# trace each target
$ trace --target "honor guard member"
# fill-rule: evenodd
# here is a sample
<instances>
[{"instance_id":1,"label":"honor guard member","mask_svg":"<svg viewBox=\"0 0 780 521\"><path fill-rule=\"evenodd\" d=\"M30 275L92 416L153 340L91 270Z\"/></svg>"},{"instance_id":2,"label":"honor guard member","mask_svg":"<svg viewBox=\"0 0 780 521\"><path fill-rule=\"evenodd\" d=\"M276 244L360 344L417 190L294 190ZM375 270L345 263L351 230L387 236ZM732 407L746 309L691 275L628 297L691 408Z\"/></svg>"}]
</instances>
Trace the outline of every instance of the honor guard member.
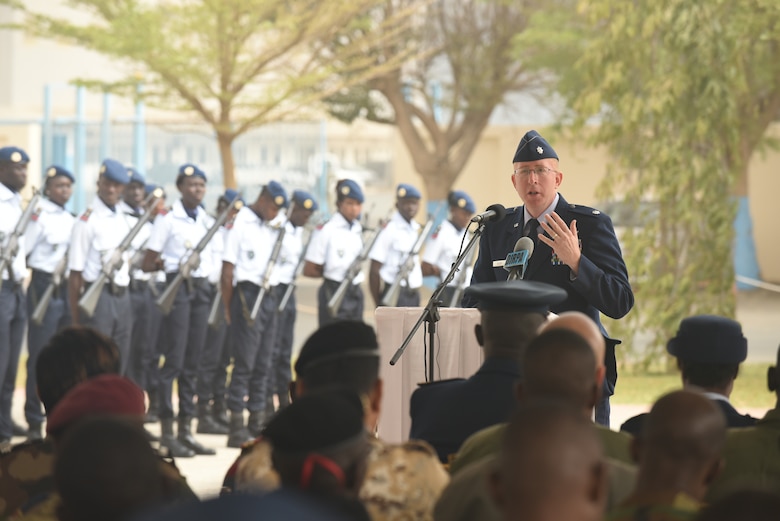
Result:
<instances>
[{"instance_id":1,"label":"honor guard member","mask_svg":"<svg viewBox=\"0 0 780 521\"><path fill-rule=\"evenodd\" d=\"M195 454L214 455L215 451L200 444L192 435L191 423L196 413L195 398L198 361L201 355L207 334L207 319L211 302L209 285L207 277L213 269L213 258L210 244L206 246L200 254L200 262L197 268L192 270L190 278L182 284L177 293L171 311L163 319L161 332L163 353L165 360L160 372L160 399L161 445L167 448L174 457L190 457ZM156 220L147 244L143 265L145 271L152 272L164 268L168 283L176 277L181 265L187 261L193 250L207 233L214 221L200 205L205 195L207 179L205 173L198 167L192 164L184 164L180 168L175 182L182 198L173 203L171 210ZM173 435L174 414L172 397L173 381L177 379L179 399L178 436Z\"/></svg>"},{"instance_id":2,"label":"honor guard member","mask_svg":"<svg viewBox=\"0 0 780 521\"><path fill-rule=\"evenodd\" d=\"M369 255L371 262L369 277L370 290L376 306L380 306L382 299L393 283L401 267L417 241L421 226L414 219L419 209L421 195L418 189L408 184L399 184L396 190L396 210L387 224L380 234ZM397 307L414 307L420 304L419 289L423 283L419 255L415 255L413 268L406 279L402 280L397 303ZM380 281L384 282L384 288L380 288Z\"/></svg>"},{"instance_id":3,"label":"honor guard member","mask_svg":"<svg viewBox=\"0 0 780 521\"><path fill-rule=\"evenodd\" d=\"M351 179L339 180L336 186L336 201L337 211L329 221L316 229L306 253L306 260L303 272L304 276L316 278L323 277L323 282L318 291L318 322L320 327L336 320L362 320L364 305L364 296L361 286L365 276L361 270L352 280L338 309L335 317L330 315L327 304L344 279L349 268L360 255L363 249L362 228L359 220L364 200L364 195L359 185Z\"/></svg>"},{"instance_id":4,"label":"honor guard member","mask_svg":"<svg viewBox=\"0 0 780 521\"><path fill-rule=\"evenodd\" d=\"M476 209L473 199L465 192L459 190L450 192L448 199L450 211L450 219L443 222L432 236L427 241L422 259L422 270L423 276L436 276L441 283L449 273L463 246L468 240L464 241L464 234ZM463 263L458 270L465 270L465 274L462 278L459 271L442 293L442 306L449 306L458 285L459 279L463 281L461 285L465 289L471 278L472 267Z\"/></svg>"},{"instance_id":5,"label":"honor guard member","mask_svg":"<svg viewBox=\"0 0 780 521\"><path fill-rule=\"evenodd\" d=\"M480 324L475 327L475 335L484 352L484 361L477 372L468 379L451 379L421 385L412 395L410 403L411 428L410 438L428 441L437 451L441 461L447 464L449 456L455 454L466 439L479 430L506 421L516 406L514 388L521 375L520 364L526 347L537 335L539 327L545 320L551 306L561 302L567 297L565 291L550 284L520 280L472 284L466 291L466 295L477 300L481 317Z\"/></svg>"},{"instance_id":6,"label":"honor guard member","mask_svg":"<svg viewBox=\"0 0 780 521\"><path fill-rule=\"evenodd\" d=\"M233 219L229 218L212 239L212 246L215 268L208 278L211 285L212 307L217 304L217 324L209 324L205 347L199 363L198 376L198 423L197 432L205 434L228 434L228 423L226 413L226 379L230 356L225 357L227 325L223 319L224 309L218 289L220 282L225 237L232 224ZM219 216L239 195L236 190L228 189L217 200L216 215ZM215 406L219 417L214 414Z\"/></svg>"},{"instance_id":7,"label":"honor guard member","mask_svg":"<svg viewBox=\"0 0 780 521\"><path fill-rule=\"evenodd\" d=\"M19 240L19 247L16 254L0 275L2 283L0 290L0 449L9 444L12 436L17 432L24 435L26 431L22 426L14 426L11 416L11 404L27 317L26 306L26 297L22 283L26 275L25 252L25 243L23 235ZM29 157L25 151L19 148L13 146L0 148L0 252L4 253L16 225L23 213L20 192L26 184Z\"/></svg>"},{"instance_id":8,"label":"honor guard member","mask_svg":"<svg viewBox=\"0 0 780 521\"><path fill-rule=\"evenodd\" d=\"M133 227L135 221L119 208L121 193L130 180L125 166L113 159L105 159L101 165L97 185L97 195L92 204L74 224L69 253L69 274L68 295L74 325L84 325L92 327L114 340L120 350L121 372L127 371L129 357L132 316L132 307L128 291L129 281L129 252L125 252L122 264L104 286L92 316L88 317L78 309L78 303L84 290L97 280L104 265Z\"/></svg>"},{"instance_id":9,"label":"honor guard member","mask_svg":"<svg viewBox=\"0 0 780 521\"><path fill-rule=\"evenodd\" d=\"M513 157L513 173L510 177L513 187L524 204L508 210L502 221L488 223L480 240L479 251L472 278L472 284L484 282L507 280L508 272L501 267L494 267L493 262L507 257L520 237L527 236L534 241L535 246L523 279L553 284L567 291L567 299L552 308L551 312L580 311L591 317L599 326L607 342L605 361L607 371L601 403L597 406L595 416L598 423L609 426L609 397L613 394L617 376L615 346L620 341L609 338L600 320L600 312L616 320L625 316L634 305L634 297L617 238L610 218L599 210L567 202L558 190L563 178L557 153L546 140L532 129L523 136ZM475 301L465 296L463 303L464 307L474 307Z\"/></svg>"},{"instance_id":10,"label":"honor guard member","mask_svg":"<svg viewBox=\"0 0 780 521\"><path fill-rule=\"evenodd\" d=\"M36 387L36 365L38 353L54 334L71 323L67 292L67 256L75 218L65 207L72 194L72 186L75 181L73 173L59 166L53 165L46 169L44 191L46 198L41 200L37 211L33 214L25 234L25 247L28 267L33 271L28 291L27 309L30 320L28 331L28 349L25 415L29 428L28 439L41 439L44 415ZM50 285L54 290L40 321L34 320L34 314Z\"/></svg>"},{"instance_id":11,"label":"honor guard member","mask_svg":"<svg viewBox=\"0 0 780 521\"><path fill-rule=\"evenodd\" d=\"M285 224L285 233L280 254L273 275L276 282L275 288L276 300L280 303L289 286L295 282L295 271L303 251L303 230L313 214L318 210L318 204L311 194L302 190L295 190L291 197L291 203ZM272 400L274 393L278 396L280 409L290 404L289 385L292 379L291 368L291 361L296 313L295 289L293 289L283 309L277 311L273 359L271 367L271 386L267 395L267 400L270 405L269 412L274 412Z\"/></svg>"},{"instance_id":12,"label":"honor guard member","mask_svg":"<svg viewBox=\"0 0 780 521\"><path fill-rule=\"evenodd\" d=\"M228 408L230 412L228 446L236 448L253 438L249 431L259 432L265 420L267 382L271 364L273 338L266 328L273 325L272 321L276 311L277 300L268 291L263 299L257 316L253 322L250 315L260 291L262 282L280 229L272 224L280 210L288 204L285 190L278 182L270 181L261 191L254 203L240 209L226 238L221 279L221 287L226 321L229 325L229 333L234 352L234 365L228 390ZM249 429L244 422L244 409L249 409Z\"/></svg>"}]
</instances>

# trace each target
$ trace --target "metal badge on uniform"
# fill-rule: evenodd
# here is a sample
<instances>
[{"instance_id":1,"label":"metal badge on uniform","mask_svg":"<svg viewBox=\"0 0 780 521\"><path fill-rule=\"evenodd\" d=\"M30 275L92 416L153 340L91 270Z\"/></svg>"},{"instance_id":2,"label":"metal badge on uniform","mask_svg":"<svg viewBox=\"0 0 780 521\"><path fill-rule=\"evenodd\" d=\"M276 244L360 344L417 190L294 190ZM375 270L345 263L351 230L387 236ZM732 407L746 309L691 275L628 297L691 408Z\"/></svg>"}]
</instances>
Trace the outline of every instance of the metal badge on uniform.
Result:
<instances>
[{"instance_id":1,"label":"metal badge on uniform","mask_svg":"<svg viewBox=\"0 0 780 521\"><path fill-rule=\"evenodd\" d=\"M248 251L247 254L248 257L251 261L254 257L254 251Z\"/></svg>"},{"instance_id":2,"label":"metal badge on uniform","mask_svg":"<svg viewBox=\"0 0 780 521\"><path fill-rule=\"evenodd\" d=\"M342 249L338 249L336 250L337 254L340 258L344 256L345 252L346 251Z\"/></svg>"}]
</instances>

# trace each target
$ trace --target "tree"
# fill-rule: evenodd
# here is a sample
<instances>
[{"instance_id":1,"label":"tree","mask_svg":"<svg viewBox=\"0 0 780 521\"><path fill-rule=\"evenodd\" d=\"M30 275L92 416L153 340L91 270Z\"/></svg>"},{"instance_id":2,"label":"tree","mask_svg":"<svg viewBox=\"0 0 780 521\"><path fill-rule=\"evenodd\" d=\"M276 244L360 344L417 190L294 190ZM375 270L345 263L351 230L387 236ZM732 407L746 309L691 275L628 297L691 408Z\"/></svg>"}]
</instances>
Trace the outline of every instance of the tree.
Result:
<instances>
[{"instance_id":1,"label":"tree","mask_svg":"<svg viewBox=\"0 0 780 521\"><path fill-rule=\"evenodd\" d=\"M531 92L543 85L546 75L537 73L530 64L535 58L533 47L525 50L520 59L516 59L518 39L542 4L549 8L551 4L533 0L432 0L408 42L376 49L375 58L379 64L389 59L405 45L417 45L420 53L415 60L395 69L390 70L350 89L343 89L329 98L331 113L342 120L350 122L359 117L372 121L396 126L409 152L415 168L422 178L429 199L444 199L471 155L496 106L504 102L508 93L522 91ZM395 11L404 7L404 0L391 0L386 5L384 17L392 17Z\"/></svg>"},{"instance_id":2,"label":"tree","mask_svg":"<svg viewBox=\"0 0 780 521\"><path fill-rule=\"evenodd\" d=\"M627 263L636 295L636 309L617 328L624 338L635 339L638 331L650 333L650 356L643 358L645 366L653 362L684 316L702 313L735 315L734 272L732 257L736 209L735 196L747 196L747 168L754 153L768 143L765 136L768 125L780 115L780 4L772 0L690 2L686 0L638 0L623 3L606 0L581 1L581 11L592 32L572 73L561 77L560 90L566 93L572 112L573 131L589 133L593 144L605 145L614 159L602 187L605 196L620 197L637 207L650 200L654 209L641 215L643 226L629 230L624 239Z\"/></svg>"},{"instance_id":3,"label":"tree","mask_svg":"<svg viewBox=\"0 0 780 521\"><path fill-rule=\"evenodd\" d=\"M380 64L367 59L365 49L378 45L391 45L404 35L408 20L417 4L412 0L406 10L396 12L393 17L378 24L369 14L382 0L199 0L149 2L141 0L70 0L69 5L91 19L83 24L42 12L33 12L16 0L0 0L12 4L27 15L20 27L39 37L54 38L78 45L116 59L127 66L129 74L124 80L108 84L100 80L87 82L120 93L135 95L140 72L143 84L143 96L150 105L166 109L193 113L213 128L220 149L225 187L236 187L232 146L235 139L253 128L270 123L300 117L318 107L321 99L343 88L398 67L410 54L400 53ZM341 31L359 29L362 36L338 47L338 54L334 54L332 43Z\"/></svg>"}]
</instances>

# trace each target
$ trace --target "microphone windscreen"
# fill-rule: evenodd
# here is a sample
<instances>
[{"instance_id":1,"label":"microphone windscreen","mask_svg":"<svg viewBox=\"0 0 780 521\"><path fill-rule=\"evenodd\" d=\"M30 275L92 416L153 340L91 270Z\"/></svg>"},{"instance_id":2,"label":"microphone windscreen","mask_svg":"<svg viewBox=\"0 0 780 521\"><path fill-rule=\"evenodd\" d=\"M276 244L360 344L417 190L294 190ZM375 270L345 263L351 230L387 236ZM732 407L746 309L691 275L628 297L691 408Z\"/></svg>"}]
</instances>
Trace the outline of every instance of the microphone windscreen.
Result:
<instances>
[{"instance_id":1,"label":"microphone windscreen","mask_svg":"<svg viewBox=\"0 0 780 521\"><path fill-rule=\"evenodd\" d=\"M486 210L491 210L495 212L496 216L491 221L496 222L503 220L506 215L506 208L502 205L497 203L492 205L488 206Z\"/></svg>"},{"instance_id":2,"label":"microphone windscreen","mask_svg":"<svg viewBox=\"0 0 780 521\"><path fill-rule=\"evenodd\" d=\"M535 246L533 240L528 237L521 237L516 243L514 247L514 251L520 251L524 250L528 251L529 259L533 252Z\"/></svg>"}]
</instances>

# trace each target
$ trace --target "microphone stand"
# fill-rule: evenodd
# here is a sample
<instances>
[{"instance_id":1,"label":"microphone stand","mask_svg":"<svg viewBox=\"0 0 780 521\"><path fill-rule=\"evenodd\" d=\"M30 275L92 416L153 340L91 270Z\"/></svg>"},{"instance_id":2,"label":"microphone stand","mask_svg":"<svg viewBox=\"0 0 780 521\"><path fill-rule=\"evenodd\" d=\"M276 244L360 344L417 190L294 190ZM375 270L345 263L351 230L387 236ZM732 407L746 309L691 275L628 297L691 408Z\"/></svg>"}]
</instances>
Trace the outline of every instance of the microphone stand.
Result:
<instances>
[{"instance_id":1,"label":"microphone stand","mask_svg":"<svg viewBox=\"0 0 780 521\"><path fill-rule=\"evenodd\" d=\"M451 269L446 277L438 286L430 298L421 315L401 345L390 360L390 365L395 365L403 354L410 343L413 337L423 322L428 322L429 344L428 377L428 382L434 382L434 347L436 324L440 319L440 315L439 308L442 303L441 296L448 284L453 280L458 269L475 245L477 241L482 235L486 226L487 222L483 221L479 225L465 248L452 265Z\"/></svg>"}]
</instances>

